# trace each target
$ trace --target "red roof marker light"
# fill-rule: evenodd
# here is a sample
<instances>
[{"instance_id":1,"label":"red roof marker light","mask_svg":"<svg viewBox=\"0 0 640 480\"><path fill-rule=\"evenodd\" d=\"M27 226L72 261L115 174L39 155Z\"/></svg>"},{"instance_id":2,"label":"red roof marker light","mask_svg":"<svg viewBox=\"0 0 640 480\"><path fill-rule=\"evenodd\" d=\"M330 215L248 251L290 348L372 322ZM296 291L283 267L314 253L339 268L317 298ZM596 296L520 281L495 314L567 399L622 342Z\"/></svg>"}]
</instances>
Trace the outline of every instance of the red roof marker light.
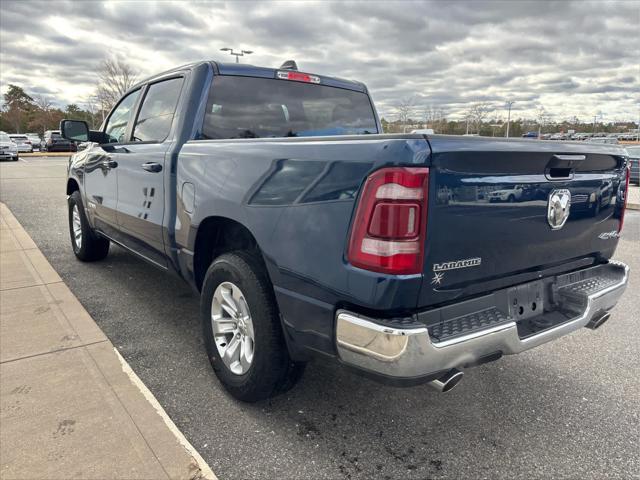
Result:
<instances>
[{"instance_id":1,"label":"red roof marker light","mask_svg":"<svg viewBox=\"0 0 640 480\"><path fill-rule=\"evenodd\" d=\"M280 79L286 80L290 80L302 82L320 84L320 78L314 75L310 75L308 74L295 71L278 71L276 76Z\"/></svg>"}]
</instances>

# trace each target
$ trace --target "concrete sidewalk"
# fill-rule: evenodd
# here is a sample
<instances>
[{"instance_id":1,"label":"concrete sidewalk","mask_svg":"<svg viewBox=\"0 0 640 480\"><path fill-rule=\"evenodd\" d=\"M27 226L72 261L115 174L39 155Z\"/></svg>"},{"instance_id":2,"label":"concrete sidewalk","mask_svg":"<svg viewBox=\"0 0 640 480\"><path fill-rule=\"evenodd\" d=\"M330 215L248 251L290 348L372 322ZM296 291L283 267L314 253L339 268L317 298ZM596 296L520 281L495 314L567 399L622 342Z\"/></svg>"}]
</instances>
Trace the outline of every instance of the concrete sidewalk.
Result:
<instances>
[{"instance_id":1,"label":"concrete sidewalk","mask_svg":"<svg viewBox=\"0 0 640 480\"><path fill-rule=\"evenodd\" d=\"M110 342L51 266L5 205L0 203L0 478L5 479L117 479L215 479L215 475L175 426L155 399L116 351Z\"/></svg>"}]
</instances>

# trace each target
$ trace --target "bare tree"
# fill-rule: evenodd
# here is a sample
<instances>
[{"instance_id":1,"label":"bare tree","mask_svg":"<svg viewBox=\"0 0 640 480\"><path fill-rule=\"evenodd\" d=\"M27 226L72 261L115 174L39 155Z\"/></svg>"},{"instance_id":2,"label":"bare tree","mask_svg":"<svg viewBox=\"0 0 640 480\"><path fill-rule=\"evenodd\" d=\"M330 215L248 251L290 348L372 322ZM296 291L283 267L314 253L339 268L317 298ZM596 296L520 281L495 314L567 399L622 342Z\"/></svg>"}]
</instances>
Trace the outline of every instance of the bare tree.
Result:
<instances>
[{"instance_id":1,"label":"bare tree","mask_svg":"<svg viewBox=\"0 0 640 480\"><path fill-rule=\"evenodd\" d=\"M424 128L434 128L436 124L438 124L444 120L446 116L443 108L432 105L430 105L425 108L424 115L426 127Z\"/></svg>"},{"instance_id":2,"label":"bare tree","mask_svg":"<svg viewBox=\"0 0 640 480\"><path fill-rule=\"evenodd\" d=\"M542 138L541 137L542 129L545 124L548 123L550 116L549 114L542 105L537 106L536 114L538 126L538 139Z\"/></svg>"},{"instance_id":3,"label":"bare tree","mask_svg":"<svg viewBox=\"0 0 640 480\"><path fill-rule=\"evenodd\" d=\"M406 130L406 126L410 117L414 114L415 110L415 97L408 97L403 99L397 104L395 108L397 117L403 126L403 131Z\"/></svg>"},{"instance_id":4,"label":"bare tree","mask_svg":"<svg viewBox=\"0 0 640 480\"><path fill-rule=\"evenodd\" d=\"M492 110L491 105L487 102L477 102L470 105L467 111L467 122L471 121L473 124L477 133L479 133L481 127L484 120L487 116ZM467 127L467 134L468 132L468 125Z\"/></svg>"},{"instance_id":5,"label":"bare tree","mask_svg":"<svg viewBox=\"0 0 640 480\"><path fill-rule=\"evenodd\" d=\"M108 111L136 82L137 74L133 68L122 59L117 57L112 57L102 61L98 68L98 82L96 96L101 109L104 112Z\"/></svg>"},{"instance_id":6,"label":"bare tree","mask_svg":"<svg viewBox=\"0 0 640 480\"><path fill-rule=\"evenodd\" d=\"M91 128L95 129L99 126L97 125L98 117L98 108L100 104L96 95L90 95L84 103L86 105L86 109L89 113L91 118ZM102 110L102 119L104 122L104 110Z\"/></svg>"},{"instance_id":7,"label":"bare tree","mask_svg":"<svg viewBox=\"0 0 640 480\"><path fill-rule=\"evenodd\" d=\"M35 110L32 121L29 123L34 126L35 124L42 134L49 127L52 121L52 109L53 105L49 98L43 95L38 95L34 97Z\"/></svg>"}]
</instances>

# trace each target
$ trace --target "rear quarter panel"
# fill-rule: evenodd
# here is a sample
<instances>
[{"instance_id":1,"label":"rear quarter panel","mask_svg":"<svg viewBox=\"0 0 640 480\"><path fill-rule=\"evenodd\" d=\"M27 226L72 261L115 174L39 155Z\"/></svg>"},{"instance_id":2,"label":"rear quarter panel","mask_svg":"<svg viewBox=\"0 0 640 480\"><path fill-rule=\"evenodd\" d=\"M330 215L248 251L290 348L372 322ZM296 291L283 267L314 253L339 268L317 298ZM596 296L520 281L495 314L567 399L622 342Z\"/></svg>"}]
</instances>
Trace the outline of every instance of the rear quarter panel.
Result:
<instances>
[{"instance_id":1,"label":"rear quarter panel","mask_svg":"<svg viewBox=\"0 0 640 480\"><path fill-rule=\"evenodd\" d=\"M428 144L422 136L373 135L365 137L329 137L308 139L210 140L187 142L180 153L177 164L178 200L175 232L178 248L194 249L197 228L207 217L216 216L232 219L247 227L256 239L266 262L282 315L291 335L303 336L303 344L328 353L333 353L333 319L335 306L354 304L364 309L391 311L416 305L422 276L394 277L371 273L349 266L344 255L353 210L360 185L371 171L387 165L415 165L428 163L430 152ZM182 197L183 184L192 184L186 188L192 199ZM185 204L193 204L193 208L185 208Z\"/></svg>"}]
</instances>

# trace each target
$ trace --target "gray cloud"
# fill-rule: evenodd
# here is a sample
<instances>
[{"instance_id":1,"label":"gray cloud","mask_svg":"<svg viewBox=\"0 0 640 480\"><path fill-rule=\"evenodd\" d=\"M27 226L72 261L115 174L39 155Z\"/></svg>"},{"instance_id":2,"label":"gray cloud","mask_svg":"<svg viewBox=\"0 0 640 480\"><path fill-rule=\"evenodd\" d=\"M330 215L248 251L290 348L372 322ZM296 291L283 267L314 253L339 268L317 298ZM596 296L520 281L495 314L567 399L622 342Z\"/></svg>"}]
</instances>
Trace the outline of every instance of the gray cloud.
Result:
<instances>
[{"instance_id":1,"label":"gray cloud","mask_svg":"<svg viewBox=\"0 0 640 480\"><path fill-rule=\"evenodd\" d=\"M16 83L33 93L53 96L61 103L81 103L91 94L96 82L95 66L106 56L117 55L127 58L143 77L191 61L209 59L231 61L218 50L225 46L255 50L250 63L277 67L284 59L295 58L302 70L360 80L367 84L382 116L392 117L399 99L414 97L418 109L433 106L442 108L452 117L461 116L470 102L489 101L502 116L506 99L515 99L514 115L531 115L540 104L557 118L572 116L587 117L601 111L607 120L637 119L640 85L640 5L634 1L591 2L581 1L473 1L265 2L196 3L176 2L19 1L3 0L0 4L0 89L4 90L9 83Z\"/></svg>"}]
</instances>

